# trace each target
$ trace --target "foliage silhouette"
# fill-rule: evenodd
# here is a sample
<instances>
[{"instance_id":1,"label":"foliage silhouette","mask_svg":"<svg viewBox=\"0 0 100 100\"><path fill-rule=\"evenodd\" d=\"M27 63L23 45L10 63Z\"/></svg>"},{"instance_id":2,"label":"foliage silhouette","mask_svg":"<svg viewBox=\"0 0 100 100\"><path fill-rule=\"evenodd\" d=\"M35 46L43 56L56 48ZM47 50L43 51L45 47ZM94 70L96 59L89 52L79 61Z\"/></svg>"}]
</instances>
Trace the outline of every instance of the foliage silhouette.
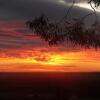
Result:
<instances>
[{"instance_id":1,"label":"foliage silhouette","mask_svg":"<svg viewBox=\"0 0 100 100\"><path fill-rule=\"evenodd\" d=\"M73 7L75 3L75 0L73 0L72 6L68 9L67 14L60 20L62 21L56 22L58 23L54 22L53 22L44 15L42 15L38 17L31 21L27 21L26 23L27 27L33 31L34 33L35 34L47 42L48 42L49 45L58 45L63 43L67 43L70 42L76 46L77 45L87 48L92 48L90 47L96 48L94 49L100 48L100 33L98 29L99 25L97 22L97 19L96 12L91 3L94 2L96 7L100 5L99 4L100 0L91 0L87 3L90 3L90 5L93 9L94 12L87 15L82 18L78 19L72 18L74 19L69 20L68 18L67 20L67 17L69 13ZM91 28L86 28L85 26L84 19L90 15L92 14L95 14L96 20L92 26L91 24Z\"/></svg>"},{"instance_id":2,"label":"foliage silhouette","mask_svg":"<svg viewBox=\"0 0 100 100\"><path fill-rule=\"evenodd\" d=\"M100 0L89 0L88 4L89 3L94 3L95 5L95 7L99 7L100 5Z\"/></svg>"}]
</instances>

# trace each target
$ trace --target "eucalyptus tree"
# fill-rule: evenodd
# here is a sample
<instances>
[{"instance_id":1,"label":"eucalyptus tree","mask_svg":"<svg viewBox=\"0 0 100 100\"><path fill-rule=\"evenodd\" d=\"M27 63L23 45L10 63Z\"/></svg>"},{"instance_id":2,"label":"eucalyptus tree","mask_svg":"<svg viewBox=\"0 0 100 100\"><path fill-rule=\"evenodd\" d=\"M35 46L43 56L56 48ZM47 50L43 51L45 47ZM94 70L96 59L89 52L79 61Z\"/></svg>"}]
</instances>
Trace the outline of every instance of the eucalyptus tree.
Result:
<instances>
[{"instance_id":1,"label":"eucalyptus tree","mask_svg":"<svg viewBox=\"0 0 100 100\"><path fill-rule=\"evenodd\" d=\"M81 18L75 19L77 18L74 18L70 20L69 21L68 16L75 3L75 0L73 0L71 7L70 6L66 13L64 17L60 20L56 22L52 21L45 15L40 15L42 16L37 17L30 21L27 21L26 24L30 30L32 30L34 34L35 34L41 38L45 41L48 42L49 45L60 45L64 43L68 43L70 42L74 45L76 46L77 45L87 48L92 48L90 47L96 48L94 49L100 48L100 31L98 30L99 24L98 22L97 24L97 19L96 12L95 8L99 7L100 3L100 0L87 0L87 4L88 2L93 10L93 12L86 15ZM95 14L96 20L93 25L92 24L90 28L85 28L84 19L93 14ZM94 2L95 6L92 5Z\"/></svg>"}]
</instances>

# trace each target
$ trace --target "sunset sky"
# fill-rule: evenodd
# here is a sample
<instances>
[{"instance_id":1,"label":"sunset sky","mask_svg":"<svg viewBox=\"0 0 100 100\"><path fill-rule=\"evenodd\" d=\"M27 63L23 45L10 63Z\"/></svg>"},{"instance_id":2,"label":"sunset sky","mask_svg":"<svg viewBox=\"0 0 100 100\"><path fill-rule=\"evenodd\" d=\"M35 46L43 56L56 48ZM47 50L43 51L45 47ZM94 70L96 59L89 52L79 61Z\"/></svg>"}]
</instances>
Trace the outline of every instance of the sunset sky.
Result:
<instances>
[{"instance_id":1,"label":"sunset sky","mask_svg":"<svg viewBox=\"0 0 100 100\"><path fill-rule=\"evenodd\" d=\"M58 19L64 16L65 13L67 8L71 5L72 0L9 0L9 4L7 0L0 0L0 72L38 72L43 71L41 72L50 71L71 72L87 72L96 71L94 72L100 71L100 50L97 51L93 49L89 49L89 50L79 47L78 46L74 47L70 44L66 44L58 46L53 46L51 47L46 43L36 36L34 36L33 32L26 28L25 23L27 20L32 19L36 16L38 16L42 14L42 13L46 14L49 18L53 19ZM80 17L89 13L92 12L91 6L85 2L88 0L76 0L76 3L70 15L70 17ZM89 24L93 22L90 20L94 20L94 16L90 16L90 17L86 19L87 24ZM97 10L98 19L100 16L100 10Z\"/></svg>"}]
</instances>

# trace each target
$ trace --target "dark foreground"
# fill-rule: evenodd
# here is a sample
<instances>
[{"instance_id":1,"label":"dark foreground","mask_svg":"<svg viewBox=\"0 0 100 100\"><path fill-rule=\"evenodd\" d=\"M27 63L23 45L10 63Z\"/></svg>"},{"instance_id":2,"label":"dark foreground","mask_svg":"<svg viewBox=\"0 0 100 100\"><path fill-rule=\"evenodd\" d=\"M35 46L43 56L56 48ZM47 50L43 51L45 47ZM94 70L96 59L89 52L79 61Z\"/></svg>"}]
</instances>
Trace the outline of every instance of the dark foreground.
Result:
<instances>
[{"instance_id":1,"label":"dark foreground","mask_svg":"<svg viewBox=\"0 0 100 100\"><path fill-rule=\"evenodd\" d=\"M0 73L0 100L100 100L100 73Z\"/></svg>"}]
</instances>

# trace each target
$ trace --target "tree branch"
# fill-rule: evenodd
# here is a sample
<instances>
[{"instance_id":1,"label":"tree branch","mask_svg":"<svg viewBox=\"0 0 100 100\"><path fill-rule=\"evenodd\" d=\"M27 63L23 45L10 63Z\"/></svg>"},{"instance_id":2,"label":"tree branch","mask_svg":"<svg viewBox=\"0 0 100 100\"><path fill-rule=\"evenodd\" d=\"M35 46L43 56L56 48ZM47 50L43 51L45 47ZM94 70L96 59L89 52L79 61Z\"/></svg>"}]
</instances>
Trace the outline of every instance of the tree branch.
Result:
<instances>
[{"instance_id":1,"label":"tree branch","mask_svg":"<svg viewBox=\"0 0 100 100\"><path fill-rule=\"evenodd\" d=\"M93 7L91 2L90 1L90 5L94 12L96 20L95 18L95 22L98 22L98 19L95 8Z\"/></svg>"},{"instance_id":2,"label":"tree branch","mask_svg":"<svg viewBox=\"0 0 100 100\"><path fill-rule=\"evenodd\" d=\"M76 0L73 0L72 3L72 4L68 9L66 14L58 23L58 24L62 22L63 21L68 18L69 13L70 13L72 8L74 7L75 1Z\"/></svg>"}]
</instances>

